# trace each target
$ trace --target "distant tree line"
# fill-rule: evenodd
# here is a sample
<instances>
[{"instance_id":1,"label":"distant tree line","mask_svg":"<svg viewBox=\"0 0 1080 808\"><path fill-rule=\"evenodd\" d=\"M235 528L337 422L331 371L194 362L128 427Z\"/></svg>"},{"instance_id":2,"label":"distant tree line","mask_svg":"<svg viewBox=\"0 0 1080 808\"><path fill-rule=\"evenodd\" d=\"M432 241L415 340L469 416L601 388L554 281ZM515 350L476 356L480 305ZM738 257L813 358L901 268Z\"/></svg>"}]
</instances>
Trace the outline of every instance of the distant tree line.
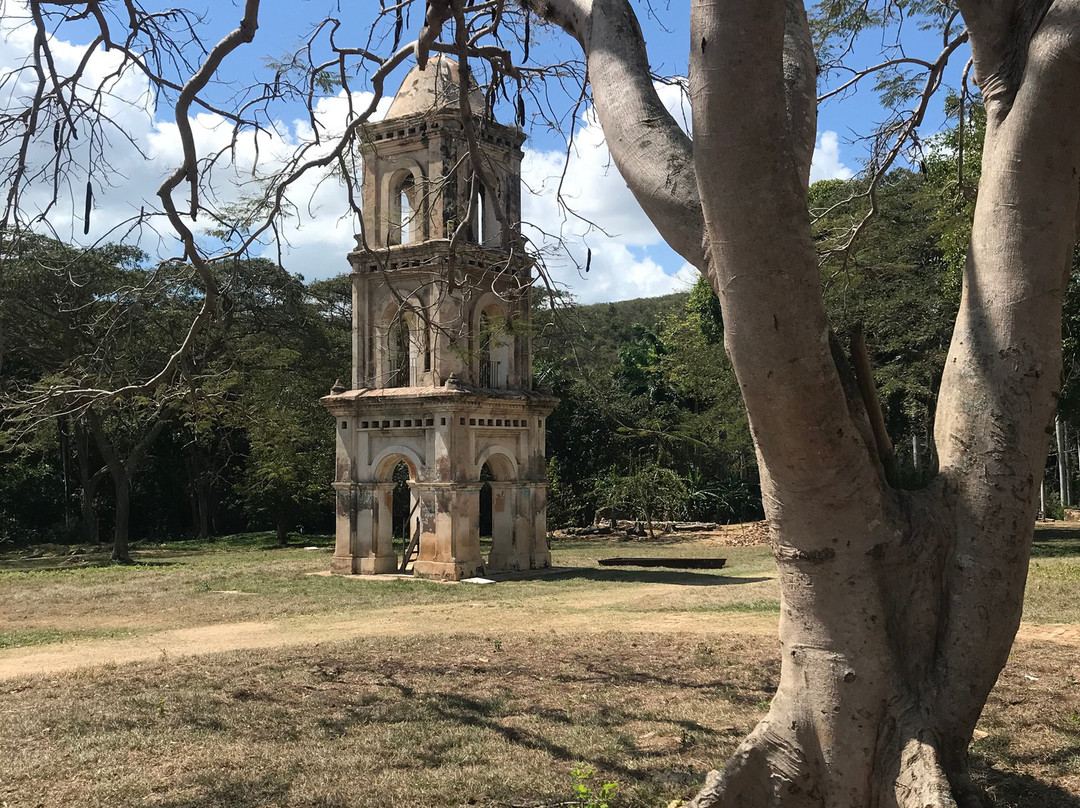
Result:
<instances>
[{"instance_id":1,"label":"distant tree line","mask_svg":"<svg viewBox=\"0 0 1080 808\"><path fill-rule=\"evenodd\" d=\"M348 276L308 283L266 259L239 260L221 268L222 306L180 370L158 389L87 406L53 405L47 391L64 386L113 389L156 372L183 338L201 298L184 265L152 265L134 248L115 246L81 250L33 233L0 234L0 541L112 542L115 558L126 559L130 540L274 529L281 541L294 529L332 531L333 427L319 402L337 379L349 379L351 296ZM759 518L762 512L750 426L723 346L724 328L717 297L703 279L686 294L580 307L539 293L534 297L534 385L562 398L548 422L549 526L588 524L598 507L611 506L630 517L736 521ZM865 179L820 181L811 188L810 201L835 349L848 355L863 342L901 486L917 487L937 470L930 425L960 293L960 276L970 232L984 114L976 105L967 110L966 160L957 162L957 131L940 135L909 168L896 169L870 186ZM1073 272L1066 293L1063 343L1065 376L1045 485L1045 510L1053 515L1080 497L1080 274Z\"/></svg>"},{"instance_id":2,"label":"distant tree line","mask_svg":"<svg viewBox=\"0 0 1080 808\"><path fill-rule=\"evenodd\" d=\"M0 233L0 389L6 402L0 428L0 541L112 541L115 559L127 560L130 539L213 535L250 529L275 529L281 540L298 526L323 531L331 530L332 421L318 404L337 378L348 378L351 293L346 277L307 284L266 259L237 261L222 274L222 309L178 374L152 391L83 406L66 398L58 405L47 393L59 387L111 388L154 375L182 339L200 299L183 266L150 266L137 250L111 246L81 251L41 235Z\"/></svg>"}]
</instances>

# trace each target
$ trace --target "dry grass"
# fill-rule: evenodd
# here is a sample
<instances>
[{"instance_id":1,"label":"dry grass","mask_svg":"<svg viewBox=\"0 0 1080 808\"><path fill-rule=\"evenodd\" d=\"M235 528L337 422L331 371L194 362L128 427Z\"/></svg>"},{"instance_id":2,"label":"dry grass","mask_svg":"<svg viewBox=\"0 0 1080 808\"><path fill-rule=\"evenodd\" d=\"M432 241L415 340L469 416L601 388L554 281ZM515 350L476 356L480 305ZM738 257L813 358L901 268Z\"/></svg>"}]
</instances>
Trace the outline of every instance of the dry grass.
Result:
<instances>
[{"instance_id":1,"label":"dry grass","mask_svg":"<svg viewBox=\"0 0 1080 808\"><path fill-rule=\"evenodd\" d=\"M692 795L707 769L720 764L766 709L777 678L776 644L768 632L747 633L749 627L774 625L778 592L767 547L718 547L715 537L696 537L658 546L577 540L556 547L556 563L580 567L572 576L478 587L409 583L378 584L306 575L327 566L327 550L271 550L238 540L217 545L143 548L143 566L121 568L15 555L0 558L0 657L55 647L62 652L184 628L249 620L274 621L294 644L334 635L335 626L377 627L379 631L347 641L183 658L168 654L143 663L0 681L0 806L105 806L355 808L551 805L571 799L572 769L586 762L620 786L614 808L650 808ZM987 706L973 750L978 776L1003 807L1080 808L1080 651L1074 642L1021 641ZM1038 532L1025 619L1028 623L1080 623L1080 529L1051 526ZM597 568L595 559L618 554L726 555L729 568L717 573ZM1058 639L1080 636L1068 625Z\"/></svg>"},{"instance_id":2,"label":"dry grass","mask_svg":"<svg viewBox=\"0 0 1080 808\"><path fill-rule=\"evenodd\" d=\"M463 602L488 603L544 613L595 613L598 620L615 619L604 614L633 610L693 610L693 606L778 599L774 565L767 547L720 548L709 539L691 537L677 545L654 546L642 543L564 542L556 548L556 564L577 567L573 574L556 578L507 582L494 587L448 586L419 582L366 584L351 580L307 574L328 569L330 548L306 550L301 547L267 549L268 540L260 539L245 545L233 540L207 546L190 543L141 548L136 554L139 565L125 567L68 561L68 552L28 559L22 554L0 555L0 637L16 632L36 631L89 632L121 629L148 632L205 625L332 614L337 618L366 618L390 608L452 607ZM717 573L598 568L596 559L628 552L637 555L728 556L728 568Z\"/></svg>"},{"instance_id":3,"label":"dry grass","mask_svg":"<svg viewBox=\"0 0 1080 808\"><path fill-rule=\"evenodd\" d=\"M0 744L8 751L0 777L0 801L12 806L174 806L241 808L248 806L484 806L560 802L570 798L571 770L583 760L598 768L597 778L618 781L621 806L653 806L691 794L707 769L731 751L766 708L778 674L772 642L736 639L720 646L687 636L563 635L543 634L527 636L382 639L372 642L171 660L48 679L23 680L0 691Z\"/></svg>"},{"instance_id":4,"label":"dry grass","mask_svg":"<svg viewBox=\"0 0 1080 808\"><path fill-rule=\"evenodd\" d=\"M707 769L723 760L766 709L777 679L776 642L752 637L705 642L698 636L532 634L501 638L479 634L439 638L397 638L173 660L10 682L0 692L0 744L7 752L0 773L0 805L22 806L168 806L172 808L296 808L424 806L428 808L554 804L570 799L571 770L584 761L598 768L597 780L616 781L621 808L657 806L692 795ZM1080 787L1080 688L1072 674L1080 661L1077 649L1029 644L1019 647L979 726L987 735L973 745L979 776L1003 806L1075 808Z\"/></svg>"}]
</instances>

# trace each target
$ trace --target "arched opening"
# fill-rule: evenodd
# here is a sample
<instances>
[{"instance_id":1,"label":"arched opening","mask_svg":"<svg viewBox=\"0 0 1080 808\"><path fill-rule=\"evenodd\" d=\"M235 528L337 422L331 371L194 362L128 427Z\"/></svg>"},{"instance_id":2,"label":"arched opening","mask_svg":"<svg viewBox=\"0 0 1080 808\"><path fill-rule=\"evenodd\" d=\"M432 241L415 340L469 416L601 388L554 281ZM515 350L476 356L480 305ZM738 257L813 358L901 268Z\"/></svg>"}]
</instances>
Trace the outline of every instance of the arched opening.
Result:
<instances>
[{"instance_id":1,"label":"arched opening","mask_svg":"<svg viewBox=\"0 0 1080 808\"><path fill-rule=\"evenodd\" d=\"M401 244L408 244L413 241L415 225L412 201L415 189L415 184L411 175L404 179L400 186L397 206L398 210L398 218Z\"/></svg>"},{"instance_id":2,"label":"arched opening","mask_svg":"<svg viewBox=\"0 0 1080 808\"><path fill-rule=\"evenodd\" d=\"M482 388L499 389L508 387L511 373L511 342L507 334L507 327L502 313L496 305L490 305L481 310L476 320L476 361L477 385Z\"/></svg>"},{"instance_id":3,"label":"arched opening","mask_svg":"<svg viewBox=\"0 0 1080 808\"><path fill-rule=\"evenodd\" d=\"M421 240L425 237L421 212L420 187L412 170L402 169L393 174L387 181L385 203L387 229L386 234L386 246L406 244Z\"/></svg>"},{"instance_id":4,"label":"arched opening","mask_svg":"<svg viewBox=\"0 0 1080 808\"><path fill-rule=\"evenodd\" d=\"M398 317L391 326L388 336L388 356L389 362L386 386L391 388L402 387L408 387L410 383L410 336L408 324L404 317Z\"/></svg>"},{"instance_id":5,"label":"arched opening","mask_svg":"<svg viewBox=\"0 0 1080 808\"><path fill-rule=\"evenodd\" d=\"M491 319L486 312L480 314L478 333L478 351L479 355L478 376L478 385L483 388L494 388L497 374L497 368L493 366L492 356L493 338L493 331Z\"/></svg>"},{"instance_id":6,"label":"arched opening","mask_svg":"<svg viewBox=\"0 0 1080 808\"><path fill-rule=\"evenodd\" d=\"M518 487L516 483L517 473L515 465L508 455L498 451L488 453L481 466L479 474L481 485L479 496L479 531L482 555L486 558L486 567L492 571L521 569L521 550L517 547L516 530L517 513L520 505Z\"/></svg>"},{"instance_id":7,"label":"arched opening","mask_svg":"<svg viewBox=\"0 0 1080 808\"><path fill-rule=\"evenodd\" d=\"M487 202L485 188L481 185L478 190L475 206L475 230L476 242L481 245L485 244L488 236L486 224Z\"/></svg>"},{"instance_id":8,"label":"arched opening","mask_svg":"<svg viewBox=\"0 0 1080 808\"><path fill-rule=\"evenodd\" d=\"M394 485L392 501L392 535L396 544L409 535L409 517L412 506L411 499L411 493L408 485L411 475L408 465L402 460L398 462L393 471L392 478Z\"/></svg>"},{"instance_id":9,"label":"arched opening","mask_svg":"<svg viewBox=\"0 0 1080 808\"><path fill-rule=\"evenodd\" d=\"M378 499L378 527L380 538L389 553L396 557L395 566L398 572L407 573L419 554L421 527L419 498L412 484L417 481L417 470L413 461L403 453L392 452L379 461L376 476L382 489Z\"/></svg>"},{"instance_id":10,"label":"arched opening","mask_svg":"<svg viewBox=\"0 0 1080 808\"><path fill-rule=\"evenodd\" d=\"M476 242L481 245L497 246L500 242L501 227L496 212L495 203L488 188L479 184L474 205L473 230Z\"/></svg>"},{"instance_id":11,"label":"arched opening","mask_svg":"<svg viewBox=\"0 0 1080 808\"><path fill-rule=\"evenodd\" d=\"M488 464L484 463L481 469L480 478L482 483L479 494L479 534L482 542L486 539L491 542L493 527L493 491L490 482L495 479Z\"/></svg>"}]
</instances>

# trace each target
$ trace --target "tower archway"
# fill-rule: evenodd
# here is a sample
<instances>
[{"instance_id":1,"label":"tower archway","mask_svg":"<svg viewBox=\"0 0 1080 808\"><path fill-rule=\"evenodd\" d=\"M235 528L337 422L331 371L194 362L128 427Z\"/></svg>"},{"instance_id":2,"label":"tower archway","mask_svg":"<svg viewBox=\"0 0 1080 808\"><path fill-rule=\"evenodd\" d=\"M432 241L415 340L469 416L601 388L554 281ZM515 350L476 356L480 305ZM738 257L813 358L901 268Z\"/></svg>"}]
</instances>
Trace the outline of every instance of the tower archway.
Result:
<instances>
[{"instance_id":1,"label":"tower archway","mask_svg":"<svg viewBox=\"0 0 1080 808\"><path fill-rule=\"evenodd\" d=\"M419 553L420 534L419 498L416 488L418 477L418 464L410 451L402 447L395 447L385 453L376 466L377 491L375 521L379 542L392 549L396 560L396 569L400 572L406 572Z\"/></svg>"},{"instance_id":2,"label":"tower archway","mask_svg":"<svg viewBox=\"0 0 1080 808\"><path fill-rule=\"evenodd\" d=\"M482 543L486 534L490 537L490 548L487 555L487 567L492 570L516 569L520 567L520 549L518 543L517 517L519 509L519 484L516 465L511 458L499 451L490 451L482 461L479 474L481 483L479 499L480 511L480 533Z\"/></svg>"}]
</instances>

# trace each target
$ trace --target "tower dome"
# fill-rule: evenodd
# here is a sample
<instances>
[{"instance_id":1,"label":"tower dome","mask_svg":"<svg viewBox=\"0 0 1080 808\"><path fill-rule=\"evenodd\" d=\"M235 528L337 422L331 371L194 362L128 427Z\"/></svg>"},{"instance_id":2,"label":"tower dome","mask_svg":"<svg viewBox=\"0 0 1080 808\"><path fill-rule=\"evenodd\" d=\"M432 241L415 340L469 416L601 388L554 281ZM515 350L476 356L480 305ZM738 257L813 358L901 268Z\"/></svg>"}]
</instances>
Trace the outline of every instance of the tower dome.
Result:
<instances>
[{"instance_id":1,"label":"tower dome","mask_svg":"<svg viewBox=\"0 0 1080 808\"><path fill-rule=\"evenodd\" d=\"M386 115L386 119L391 119L424 114L437 110L457 107L459 102L459 89L461 78L460 65L455 61L441 53L430 59L425 70L416 65L406 76ZM481 113L485 106L484 98L476 82L470 78L469 102L474 113Z\"/></svg>"}]
</instances>

